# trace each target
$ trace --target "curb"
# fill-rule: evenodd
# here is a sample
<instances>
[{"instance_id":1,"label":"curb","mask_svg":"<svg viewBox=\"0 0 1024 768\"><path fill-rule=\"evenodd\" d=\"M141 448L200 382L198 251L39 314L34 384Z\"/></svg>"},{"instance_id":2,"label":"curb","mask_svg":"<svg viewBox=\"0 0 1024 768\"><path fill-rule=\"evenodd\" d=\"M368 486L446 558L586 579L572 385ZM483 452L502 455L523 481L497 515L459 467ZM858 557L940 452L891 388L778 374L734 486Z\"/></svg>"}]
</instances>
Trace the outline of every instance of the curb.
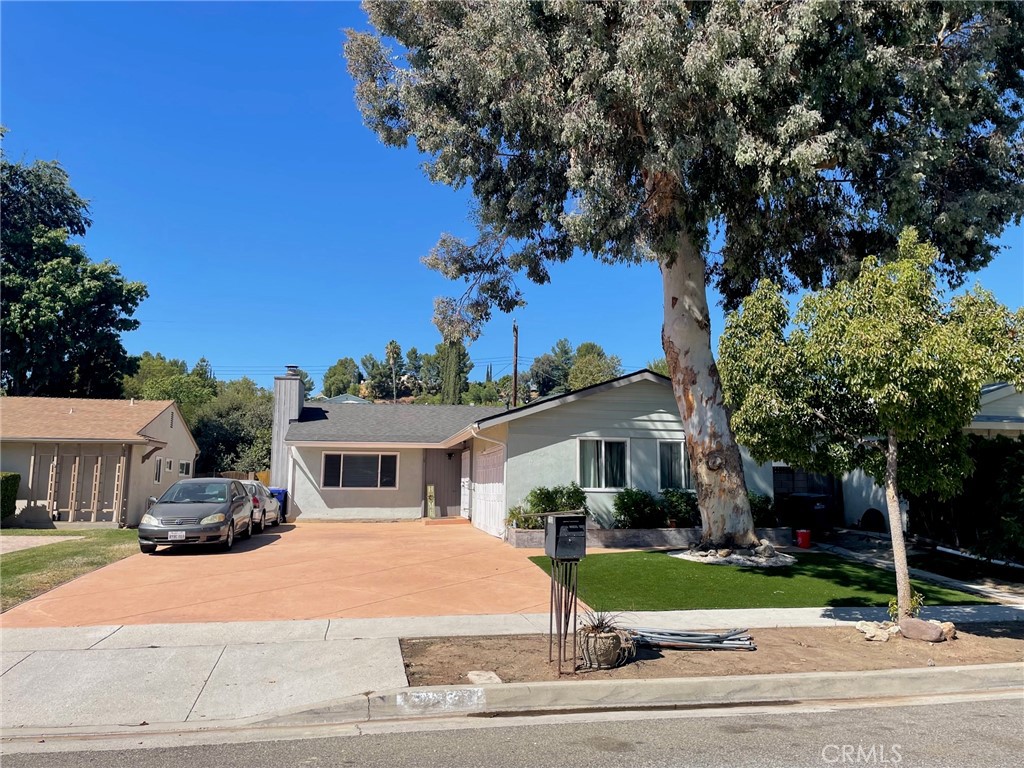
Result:
<instances>
[{"instance_id":1,"label":"curb","mask_svg":"<svg viewBox=\"0 0 1024 768\"><path fill-rule=\"evenodd\" d=\"M830 673L799 673L643 680L516 683L474 686L437 686L398 689L351 697L328 706L263 720L265 725L276 725L331 722L335 723L461 716L494 717L517 715L653 709L683 709L722 706L785 704L810 701L871 699L985 692L1024 691L1024 663L1013 663Z\"/></svg>"}]
</instances>

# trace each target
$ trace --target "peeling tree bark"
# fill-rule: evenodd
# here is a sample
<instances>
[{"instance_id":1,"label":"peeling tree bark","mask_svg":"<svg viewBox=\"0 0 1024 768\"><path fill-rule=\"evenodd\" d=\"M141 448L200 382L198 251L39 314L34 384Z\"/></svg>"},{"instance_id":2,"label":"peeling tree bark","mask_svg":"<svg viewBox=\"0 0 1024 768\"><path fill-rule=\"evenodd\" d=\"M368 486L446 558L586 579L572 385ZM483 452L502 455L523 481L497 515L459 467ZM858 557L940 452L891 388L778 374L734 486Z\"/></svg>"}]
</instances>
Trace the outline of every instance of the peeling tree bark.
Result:
<instances>
[{"instance_id":1,"label":"peeling tree bark","mask_svg":"<svg viewBox=\"0 0 1024 768\"><path fill-rule=\"evenodd\" d=\"M747 493L741 456L730 426L720 379L711 349L710 322L706 293L704 260L689 238L681 235L674 258L661 260L664 300L663 346L668 364L674 393L685 430L687 450L695 480L703 530L701 546L732 546L745 547L757 544Z\"/></svg>"},{"instance_id":2,"label":"peeling tree bark","mask_svg":"<svg viewBox=\"0 0 1024 768\"><path fill-rule=\"evenodd\" d=\"M912 616L912 594L899 499L897 480L898 454L898 442L895 434L889 431L886 453L885 492L897 587L898 619Z\"/></svg>"}]
</instances>

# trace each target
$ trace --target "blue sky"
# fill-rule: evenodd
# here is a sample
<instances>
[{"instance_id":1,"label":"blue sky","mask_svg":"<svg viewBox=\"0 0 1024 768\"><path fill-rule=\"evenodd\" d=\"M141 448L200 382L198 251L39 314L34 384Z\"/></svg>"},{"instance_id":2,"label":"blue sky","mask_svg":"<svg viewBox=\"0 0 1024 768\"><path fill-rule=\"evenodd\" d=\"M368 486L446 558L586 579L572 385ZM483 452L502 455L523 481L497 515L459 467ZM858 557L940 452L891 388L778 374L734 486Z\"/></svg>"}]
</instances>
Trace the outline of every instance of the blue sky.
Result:
<instances>
[{"instance_id":1,"label":"blue sky","mask_svg":"<svg viewBox=\"0 0 1024 768\"><path fill-rule=\"evenodd\" d=\"M223 380L248 375L264 386L290 362L303 366L320 383L323 372L341 356L382 355L388 339L429 352L440 339L431 321L433 297L461 290L418 263L444 231L471 237L466 194L428 183L415 151L385 148L361 123L341 52L344 28L366 26L360 7L353 3L3 3L0 13L2 53L0 119L10 130L4 146L10 160L58 159L69 172L76 191L91 201L94 224L84 241L90 257L117 262L127 278L146 282L150 295L136 314L142 326L124 338L129 353L151 351L193 362L205 355ZM552 284L537 287L524 281L528 306L517 312L521 371L560 338L598 342L632 371L660 356L661 290L657 267L609 267L584 256L552 269ZM1004 234L1005 250L987 269L971 277L1012 308L1024 305L1024 233L1017 227ZM512 318L498 314L470 349L478 379L491 362L496 377L512 370ZM722 330L721 310L711 316L715 337Z\"/></svg>"}]
</instances>

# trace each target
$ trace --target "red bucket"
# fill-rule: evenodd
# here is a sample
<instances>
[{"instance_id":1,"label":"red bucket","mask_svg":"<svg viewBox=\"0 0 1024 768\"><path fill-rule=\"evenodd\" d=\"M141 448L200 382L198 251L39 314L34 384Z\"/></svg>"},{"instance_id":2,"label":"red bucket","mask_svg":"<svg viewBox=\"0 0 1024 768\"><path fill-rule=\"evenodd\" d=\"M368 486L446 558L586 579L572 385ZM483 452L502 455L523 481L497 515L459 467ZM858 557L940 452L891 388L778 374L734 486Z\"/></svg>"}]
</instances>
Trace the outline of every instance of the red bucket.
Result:
<instances>
[{"instance_id":1,"label":"red bucket","mask_svg":"<svg viewBox=\"0 0 1024 768\"><path fill-rule=\"evenodd\" d=\"M797 546L801 548L810 548L811 544L811 531L809 530L801 529L796 531Z\"/></svg>"}]
</instances>

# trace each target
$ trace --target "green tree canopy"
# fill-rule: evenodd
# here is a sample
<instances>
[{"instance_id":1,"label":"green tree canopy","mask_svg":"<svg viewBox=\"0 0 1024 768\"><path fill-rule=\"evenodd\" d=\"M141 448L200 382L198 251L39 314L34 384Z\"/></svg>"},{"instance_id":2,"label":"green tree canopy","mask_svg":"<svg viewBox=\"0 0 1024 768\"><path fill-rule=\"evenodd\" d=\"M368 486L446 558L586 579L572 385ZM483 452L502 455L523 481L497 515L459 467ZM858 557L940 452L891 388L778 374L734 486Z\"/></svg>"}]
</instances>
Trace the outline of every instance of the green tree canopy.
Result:
<instances>
[{"instance_id":1,"label":"green tree canopy","mask_svg":"<svg viewBox=\"0 0 1024 768\"><path fill-rule=\"evenodd\" d=\"M71 240L84 235L90 223L87 203L74 192L65 171L57 162L10 163L0 149L0 207L3 221L0 230L0 335L2 339L0 385L7 394L85 397L121 397L123 378L135 371L135 363L122 346L121 335L138 327L139 322L131 317L148 293L143 283L126 281L114 263L90 261L83 247Z\"/></svg>"},{"instance_id":2,"label":"green tree canopy","mask_svg":"<svg viewBox=\"0 0 1024 768\"><path fill-rule=\"evenodd\" d=\"M345 51L364 121L388 145L416 144L431 180L471 191L480 232L474 243L444 233L426 263L467 284L464 296L435 304L438 323L461 338L471 338L495 306L506 312L523 303L518 278L541 284L550 280L550 267L583 252L609 262L657 261L661 269L665 318L662 339L683 421L707 542L750 544L754 537L739 451L730 429L712 353L705 283L709 276L732 307L763 277L790 286L815 287L855 273L867 254L892 253L901 228L912 224L939 249L938 265L953 279L990 261L998 234L1024 210L1024 3L686 2L496 3L366 0L372 32L348 31ZM709 248L717 231L722 247Z\"/></svg>"},{"instance_id":3,"label":"green tree canopy","mask_svg":"<svg viewBox=\"0 0 1024 768\"><path fill-rule=\"evenodd\" d=\"M616 355L608 356L600 345L593 342L584 342L577 347L572 366L569 371L568 382L569 389L574 391L603 382L622 375L621 359Z\"/></svg>"},{"instance_id":4,"label":"green tree canopy","mask_svg":"<svg viewBox=\"0 0 1024 768\"><path fill-rule=\"evenodd\" d=\"M348 392L353 386L361 383L363 377L355 360L349 356L340 359L326 371L323 379L322 394L329 398Z\"/></svg>"},{"instance_id":5,"label":"green tree canopy","mask_svg":"<svg viewBox=\"0 0 1024 768\"><path fill-rule=\"evenodd\" d=\"M167 378L177 375L185 375L188 371L186 361L178 359L168 359L159 353L155 354L145 350L138 359L138 367L136 373L125 377L123 384L124 397L144 398L143 391L145 386L149 381Z\"/></svg>"},{"instance_id":6,"label":"green tree canopy","mask_svg":"<svg viewBox=\"0 0 1024 768\"><path fill-rule=\"evenodd\" d=\"M982 288L945 300L936 283L937 249L917 240L917 232L908 228L898 241L897 260L885 264L867 258L857 279L805 296L791 319L781 286L765 280L728 320L720 345L720 367L737 437L757 461L782 460L798 467L837 474L862 466L886 491L900 583L900 606L905 616L910 596L898 501L900 488L917 493L935 489L945 496L957 491L970 468L963 431L978 410L982 385L993 380L1010 381L1024 389L1024 308L1011 313Z\"/></svg>"}]
</instances>

